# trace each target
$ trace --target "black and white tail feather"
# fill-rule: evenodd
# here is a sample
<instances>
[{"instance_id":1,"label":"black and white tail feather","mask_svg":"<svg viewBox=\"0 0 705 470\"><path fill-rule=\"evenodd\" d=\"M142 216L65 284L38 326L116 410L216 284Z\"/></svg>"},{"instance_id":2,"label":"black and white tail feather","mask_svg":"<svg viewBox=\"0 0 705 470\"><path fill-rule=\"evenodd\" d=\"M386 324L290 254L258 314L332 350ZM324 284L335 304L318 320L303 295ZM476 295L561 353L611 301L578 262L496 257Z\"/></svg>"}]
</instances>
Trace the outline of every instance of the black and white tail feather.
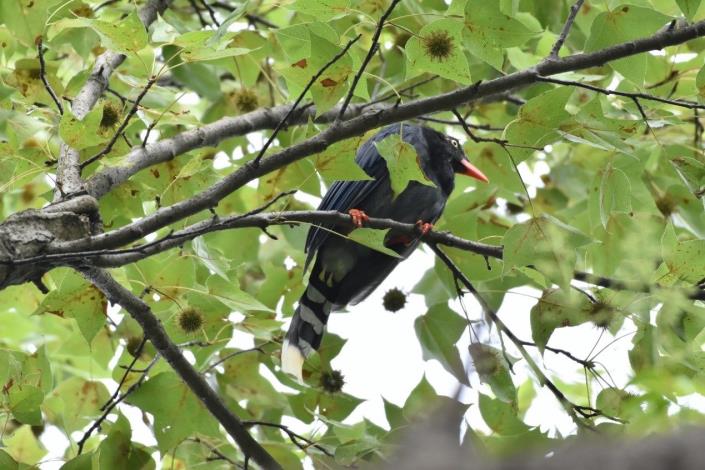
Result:
<instances>
[{"instance_id":1,"label":"black and white tail feather","mask_svg":"<svg viewBox=\"0 0 705 470\"><path fill-rule=\"evenodd\" d=\"M321 342L332 307L332 303L329 299L331 287L320 277L312 274L307 289L299 300L299 304L294 314L283 344L281 356L282 371L293 375L303 383L302 370L304 359L320 347Z\"/></svg>"}]
</instances>

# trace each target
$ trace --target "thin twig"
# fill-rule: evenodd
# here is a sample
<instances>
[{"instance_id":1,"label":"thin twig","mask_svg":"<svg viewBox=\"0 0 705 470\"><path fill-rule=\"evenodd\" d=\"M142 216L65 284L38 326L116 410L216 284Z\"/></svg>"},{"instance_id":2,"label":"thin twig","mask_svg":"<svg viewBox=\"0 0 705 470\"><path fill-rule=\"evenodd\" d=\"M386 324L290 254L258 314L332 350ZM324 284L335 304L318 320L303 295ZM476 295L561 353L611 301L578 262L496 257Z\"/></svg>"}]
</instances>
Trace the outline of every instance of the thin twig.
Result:
<instances>
[{"instance_id":1,"label":"thin twig","mask_svg":"<svg viewBox=\"0 0 705 470\"><path fill-rule=\"evenodd\" d=\"M331 66L347 53L350 48L356 41L360 39L361 35L357 35L356 37L349 41L343 49L330 60L313 76L284 117L279 122L273 131L269 138L256 157L252 162L254 166L258 166L266 151L275 139L278 133L286 124L289 118L294 112L306 94L319 77Z\"/></svg>"},{"instance_id":2,"label":"thin twig","mask_svg":"<svg viewBox=\"0 0 705 470\"><path fill-rule=\"evenodd\" d=\"M191 437L186 440L200 444L207 448L211 453L217 457L217 461L218 460L223 460L235 467L241 466L237 462L227 456L217 449L217 447L198 437ZM216 460L215 458L207 458L207 460Z\"/></svg>"},{"instance_id":3,"label":"thin twig","mask_svg":"<svg viewBox=\"0 0 705 470\"><path fill-rule=\"evenodd\" d=\"M115 3L119 2L121 0L107 0L102 3L96 6L93 11L96 12L104 7L108 6Z\"/></svg>"},{"instance_id":4,"label":"thin twig","mask_svg":"<svg viewBox=\"0 0 705 470\"><path fill-rule=\"evenodd\" d=\"M668 99L643 93L627 92L603 88L576 81L559 79L543 76L537 76L537 81L567 86L579 87L600 93L606 95L622 96L631 99L640 99L653 101L689 109L705 109L705 106L693 101L677 99Z\"/></svg>"},{"instance_id":5,"label":"thin twig","mask_svg":"<svg viewBox=\"0 0 705 470\"><path fill-rule=\"evenodd\" d=\"M571 402L563 393L546 375L538 366L531 356L527 352L522 342L504 323L497 314L477 291L469 280L448 256L435 244L428 244L437 256L449 269L454 277L458 279L475 298L477 300L486 316L488 316L496 326L500 334L506 335L518 350L538 379L540 384L547 387L559 401L569 415L578 426L593 430L594 426L583 419L588 417L583 415L583 408ZM458 293L462 296L462 291Z\"/></svg>"},{"instance_id":6,"label":"thin twig","mask_svg":"<svg viewBox=\"0 0 705 470\"><path fill-rule=\"evenodd\" d=\"M541 151L544 147L527 146L529 145L510 144L507 140L495 138L477 137L472 131L461 114L454 107L451 111L457 119L459 124L461 125L463 129L473 142L477 143L484 142L495 143L505 148L508 147L513 147Z\"/></svg>"},{"instance_id":7,"label":"thin twig","mask_svg":"<svg viewBox=\"0 0 705 470\"><path fill-rule=\"evenodd\" d=\"M189 0L189 2L196 14L202 27L203 28L207 28L208 24L205 19L202 15L201 12L196 3L196 0Z\"/></svg>"},{"instance_id":8,"label":"thin twig","mask_svg":"<svg viewBox=\"0 0 705 470\"><path fill-rule=\"evenodd\" d=\"M99 410L104 411L118 396L123 385L127 379L129 374L134 371L134 367L141 355L144 347L147 341L147 337L143 337L140 342L138 346L134 352L132 361L130 363L126 368L124 373L114 393L108 400Z\"/></svg>"},{"instance_id":9,"label":"thin twig","mask_svg":"<svg viewBox=\"0 0 705 470\"><path fill-rule=\"evenodd\" d=\"M278 428L287 434L292 443L304 451L311 447L315 448L322 452L329 457L334 457L333 453L319 444L301 435L294 432L287 426L282 424L260 421L254 421L243 421L244 426L262 426Z\"/></svg>"},{"instance_id":10,"label":"thin twig","mask_svg":"<svg viewBox=\"0 0 705 470\"><path fill-rule=\"evenodd\" d=\"M466 126L471 129L477 130L488 131L501 132L505 129L501 127L494 127L488 124L475 124L467 123L464 118L462 121L437 118L432 117L428 116L421 116L415 119L422 121L431 122L441 124L453 126Z\"/></svg>"},{"instance_id":11,"label":"thin twig","mask_svg":"<svg viewBox=\"0 0 705 470\"><path fill-rule=\"evenodd\" d=\"M372 43L358 71L354 77L350 88L341 107L338 115L336 119L338 121L342 119L353 96L355 89L367 66L376 52L378 47L378 41L383 28L387 19L401 0L392 0L392 1L387 9L380 18L372 38Z\"/></svg>"},{"instance_id":12,"label":"thin twig","mask_svg":"<svg viewBox=\"0 0 705 470\"><path fill-rule=\"evenodd\" d=\"M264 350L260 347L253 347L253 348L242 350L232 352L221 358L217 361L206 368L203 372L204 374L209 372L221 364L232 358L240 355L245 353L257 351L264 354Z\"/></svg>"},{"instance_id":13,"label":"thin twig","mask_svg":"<svg viewBox=\"0 0 705 470\"><path fill-rule=\"evenodd\" d=\"M208 4L206 0L200 0L205 9L207 10L212 21L216 26L220 27L220 24L216 17L216 14L214 10L211 5Z\"/></svg>"},{"instance_id":14,"label":"thin twig","mask_svg":"<svg viewBox=\"0 0 705 470\"><path fill-rule=\"evenodd\" d=\"M141 373L140 378L134 383L121 395L118 398L108 401L107 406L102 407L103 412L84 433L82 437L77 443L78 447L77 455L80 455L86 442L93 432L98 429L115 407L123 401L140 387L146 378L150 370L157 362L161 355L157 354L155 356L145 369Z\"/></svg>"},{"instance_id":15,"label":"thin twig","mask_svg":"<svg viewBox=\"0 0 705 470\"><path fill-rule=\"evenodd\" d=\"M58 109L60 115L63 115L64 111L60 101L50 84L46 76L46 67L43 48L43 39L41 35L36 38L36 43L38 55L40 66L40 78L50 96L56 105Z\"/></svg>"},{"instance_id":16,"label":"thin twig","mask_svg":"<svg viewBox=\"0 0 705 470\"><path fill-rule=\"evenodd\" d=\"M101 157L110 153L113 147L128 125L131 119L136 113L139 108L140 103L147 93L157 80L157 75L152 75L145 86L138 96L130 110L110 141L108 143L101 151L80 164L80 168L82 169L101 158Z\"/></svg>"},{"instance_id":17,"label":"thin twig","mask_svg":"<svg viewBox=\"0 0 705 470\"><path fill-rule=\"evenodd\" d=\"M581 359L574 355L570 352L559 348L551 347L547 345L542 348L553 353L563 355L567 357L573 361L588 369L594 369L595 363L588 359ZM539 346L535 343L528 341L520 340L521 344L525 346L535 347L538 348Z\"/></svg>"},{"instance_id":18,"label":"thin twig","mask_svg":"<svg viewBox=\"0 0 705 470\"><path fill-rule=\"evenodd\" d=\"M570 8L569 16L563 26L562 30L552 48L549 55L549 59L557 59L560 50L566 40L575 20L576 16L585 0L577 0Z\"/></svg>"}]
</instances>

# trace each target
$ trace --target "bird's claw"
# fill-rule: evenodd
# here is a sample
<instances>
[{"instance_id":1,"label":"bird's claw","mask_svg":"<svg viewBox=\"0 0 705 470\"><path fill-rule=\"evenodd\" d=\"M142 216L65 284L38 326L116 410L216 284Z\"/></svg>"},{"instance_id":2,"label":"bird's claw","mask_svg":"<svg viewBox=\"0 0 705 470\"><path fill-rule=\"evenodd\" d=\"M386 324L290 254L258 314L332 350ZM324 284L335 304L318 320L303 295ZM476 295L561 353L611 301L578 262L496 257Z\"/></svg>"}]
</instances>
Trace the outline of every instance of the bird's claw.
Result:
<instances>
[{"instance_id":1,"label":"bird's claw","mask_svg":"<svg viewBox=\"0 0 705 470\"><path fill-rule=\"evenodd\" d=\"M433 224L431 223L426 223L421 220L419 220L415 224L420 232L421 236L424 236L428 234L433 228Z\"/></svg>"},{"instance_id":2,"label":"bird's claw","mask_svg":"<svg viewBox=\"0 0 705 470\"><path fill-rule=\"evenodd\" d=\"M362 227L363 223L369 220L369 216L363 211L356 209L352 209L347 212L351 217L353 224L358 228Z\"/></svg>"}]
</instances>

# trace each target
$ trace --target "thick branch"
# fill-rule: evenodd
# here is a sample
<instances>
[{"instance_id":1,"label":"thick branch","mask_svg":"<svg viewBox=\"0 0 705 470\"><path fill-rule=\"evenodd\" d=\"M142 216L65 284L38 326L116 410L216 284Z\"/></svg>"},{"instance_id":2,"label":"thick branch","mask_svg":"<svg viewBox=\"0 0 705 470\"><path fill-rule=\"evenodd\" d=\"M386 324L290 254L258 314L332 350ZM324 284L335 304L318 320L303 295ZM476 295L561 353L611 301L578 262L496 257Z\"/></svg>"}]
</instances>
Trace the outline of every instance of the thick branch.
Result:
<instances>
[{"instance_id":1,"label":"thick branch","mask_svg":"<svg viewBox=\"0 0 705 470\"><path fill-rule=\"evenodd\" d=\"M152 312L148 305L117 282L105 270L95 269L89 269L83 272L86 278L105 294L110 301L118 304L126 310L142 327L145 337L149 339L161 355L179 375L196 396L225 429L240 447L244 454L252 459L265 469L281 469L280 465L251 437L240 420L230 412L221 399L205 380L182 355L177 345L172 342L160 322Z\"/></svg>"},{"instance_id":2,"label":"thick branch","mask_svg":"<svg viewBox=\"0 0 705 470\"><path fill-rule=\"evenodd\" d=\"M95 105L109 84L109 78L114 70L125 60L125 56L119 53L107 51L97 58L93 71L86 82L72 101L71 110L74 116L81 121ZM84 185L80 175L80 155L78 151L71 148L65 144L61 144L57 168L55 201L61 199L66 195L83 191ZM150 0L139 12L139 17L146 27L156 20L158 14L165 10L172 0Z\"/></svg>"},{"instance_id":3,"label":"thick branch","mask_svg":"<svg viewBox=\"0 0 705 470\"><path fill-rule=\"evenodd\" d=\"M100 237L95 237L93 247L98 248L116 247L134 241L151 232L206 209L215 207L220 200L254 179L308 156L322 151L335 142L359 135L384 125L413 118L433 112L452 109L461 104L537 82L542 77L599 65L621 58L682 43L705 34L705 21L678 29L666 30L649 37L614 46L592 53L572 55L558 60L541 63L535 67L434 97L417 100L396 106L385 107L330 127L319 134L281 151L265 159L257 165L250 163L244 165L208 189L189 199L161 209L133 223ZM227 136L215 133L204 134L204 128L190 132L187 139L183 134L162 143L162 161L199 146L216 143ZM144 167L155 162L150 153L151 145L146 151L140 162L131 162ZM178 139L185 140L179 148L175 148ZM120 179L112 179L107 185L116 184ZM131 173L122 172L128 178ZM74 246L78 247L84 242L79 242ZM101 186L106 191L106 183ZM131 164L128 158L127 165Z\"/></svg>"},{"instance_id":4,"label":"thick branch","mask_svg":"<svg viewBox=\"0 0 705 470\"><path fill-rule=\"evenodd\" d=\"M355 228L349 215L334 211L308 211L260 212L268 207L264 207L243 215L230 216L222 218L216 217L193 224L183 229L174 231L159 239L130 248L120 249L104 249L77 251L66 250L67 243L59 242L44 247L42 255L27 257L18 257L7 261L0 258L0 267L4 264L16 267L31 266L49 267L63 265L80 265L106 268L124 266L176 247L205 234L217 231L250 227L263 229L272 225L291 225L302 223L317 225L336 226L348 229ZM503 247L476 242L459 237L447 232L431 231L422 236L419 232L417 225L399 222L391 219L369 218L364 225L368 227L378 229L391 229L402 234L420 237L425 243L438 244L471 252L482 256L503 259ZM581 271L575 271L572 278L586 283L615 290L625 290L648 293L652 292L659 287L643 283L618 280ZM695 288L682 291L691 300L705 300L705 290Z\"/></svg>"}]
</instances>

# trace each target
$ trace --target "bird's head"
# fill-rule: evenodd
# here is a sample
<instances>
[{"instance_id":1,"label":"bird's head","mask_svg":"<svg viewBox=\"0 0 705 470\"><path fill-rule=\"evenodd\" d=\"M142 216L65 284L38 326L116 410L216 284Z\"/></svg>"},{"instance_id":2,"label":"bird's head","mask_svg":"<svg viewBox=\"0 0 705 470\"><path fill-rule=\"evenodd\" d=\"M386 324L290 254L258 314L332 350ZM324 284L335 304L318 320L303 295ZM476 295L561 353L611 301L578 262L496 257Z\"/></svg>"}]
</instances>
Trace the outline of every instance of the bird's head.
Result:
<instances>
[{"instance_id":1,"label":"bird's head","mask_svg":"<svg viewBox=\"0 0 705 470\"><path fill-rule=\"evenodd\" d=\"M458 140L450 136L444 135L444 143L446 147L446 151L451 155L452 161L451 160L452 167L455 173L462 174L484 182L489 182L488 178L476 167L468 160L462 147L462 146Z\"/></svg>"}]
</instances>

